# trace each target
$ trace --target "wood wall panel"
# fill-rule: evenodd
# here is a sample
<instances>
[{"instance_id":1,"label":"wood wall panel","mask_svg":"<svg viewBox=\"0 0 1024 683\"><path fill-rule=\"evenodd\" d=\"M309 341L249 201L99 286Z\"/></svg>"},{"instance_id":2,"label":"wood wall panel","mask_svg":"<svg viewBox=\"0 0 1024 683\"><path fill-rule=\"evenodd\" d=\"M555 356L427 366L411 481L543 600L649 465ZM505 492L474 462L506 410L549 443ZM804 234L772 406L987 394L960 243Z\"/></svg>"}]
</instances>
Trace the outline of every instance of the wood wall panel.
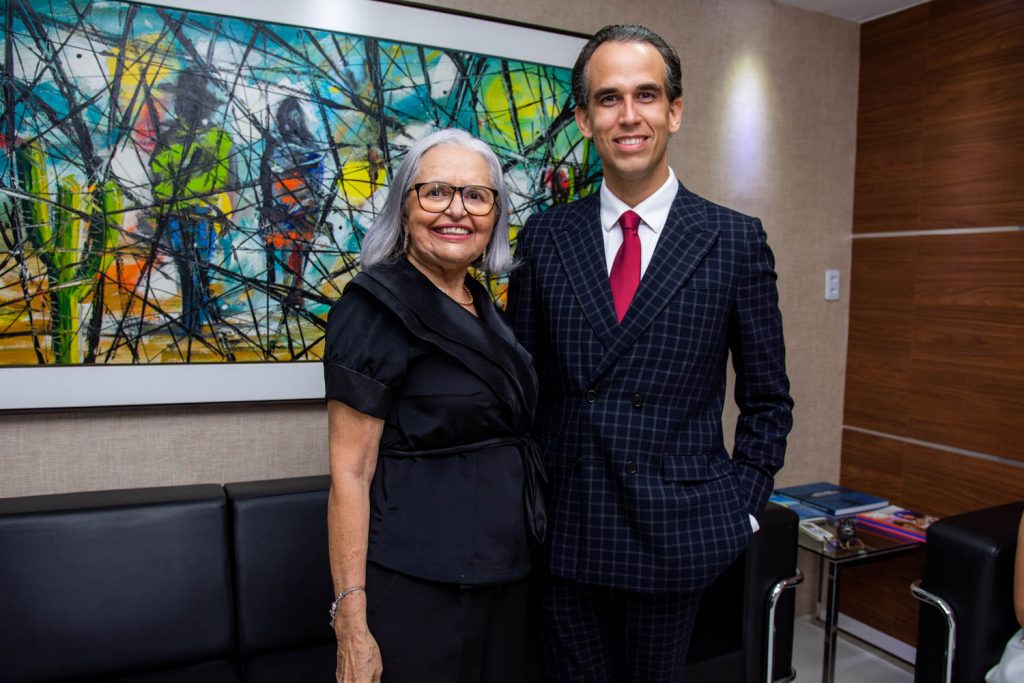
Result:
<instances>
[{"instance_id":1,"label":"wood wall panel","mask_svg":"<svg viewBox=\"0 0 1024 683\"><path fill-rule=\"evenodd\" d=\"M1001 59L1006 55L1024 56L1024 42L1019 34L1021 23L1024 19L1024 5L1018 0L934 0L925 6L932 33L929 42L928 58L929 68L936 69L982 65L993 59ZM891 54L898 55L902 49L898 46L891 46Z\"/></svg>"},{"instance_id":2,"label":"wood wall panel","mask_svg":"<svg viewBox=\"0 0 1024 683\"><path fill-rule=\"evenodd\" d=\"M937 0L930 4L925 82L926 95L923 124L923 158L920 215L920 229L1020 225L1024 211L1024 81L1024 3L1014 0Z\"/></svg>"},{"instance_id":3,"label":"wood wall panel","mask_svg":"<svg viewBox=\"0 0 1024 683\"><path fill-rule=\"evenodd\" d=\"M905 442L879 437L844 428L842 440L842 454L840 480L842 484L880 496L902 505L904 500L908 500L904 467L904 452Z\"/></svg>"},{"instance_id":4,"label":"wood wall panel","mask_svg":"<svg viewBox=\"0 0 1024 683\"><path fill-rule=\"evenodd\" d=\"M908 434L918 439L1024 461L1024 449L1020 447L1021 417L1024 413L1024 232L1013 232L916 238L912 365L909 402Z\"/></svg>"},{"instance_id":5,"label":"wood wall panel","mask_svg":"<svg viewBox=\"0 0 1024 683\"><path fill-rule=\"evenodd\" d=\"M1006 233L985 233L929 237L912 240L916 254L914 299L912 303L914 311L929 315L947 314L995 322L1003 321L1024 322L1024 249L1024 231Z\"/></svg>"},{"instance_id":6,"label":"wood wall panel","mask_svg":"<svg viewBox=\"0 0 1024 683\"><path fill-rule=\"evenodd\" d=\"M914 254L912 240L888 240L870 239L854 241L853 248L850 297L850 313L844 410L844 423L889 433L904 433L906 424L911 363L912 327L907 322L912 319L914 294Z\"/></svg>"},{"instance_id":7,"label":"wood wall panel","mask_svg":"<svg viewBox=\"0 0 1024 683\"><path fill-rule=\"evenodd\" d=\"M916 229L918 223L921 176L925 61L927 53L928 7L920 6L862 26L858 116L858 135L855 176L854 229L862 232Z\"/></svg>"},{"instance_id":8,"label":"wood wall panel","mask_svg":"<svg viewBox=\"0 0 1024 683\"><path fill-rule=\"evenodd\" d=\"M901 506L942 517L1024 499L1024 468L1002 462L982 459L845 429L843 436L843 449L840 478L843 485L875 493Z\"/></svg>"},{"instance_id":9,"label":"wood wall panel","mask_svg":"<svg viewBox=\"0 0 1024 683\"><path fill-rule=\"evenodd\" d=\"M849 337L840 482L880 494L906 507L942 516L1024 499L1024 448L1020 447L1024 408L1024 232L972 232L926 236L873 236L868 233L1024 225L1024 3L1019 0L936 0L862 26L862 54L854 208ZM915 640L917 606L908 593L909 582L921 575L913 559L866 566L849 572L843 591L843 612L909 643Z\"/></svg>"},{"instance_id":10,"label":"wood wall panel","mask_svg":"<svg viewBox=\"0 0 1024 683\"><path fill-rule=\"evenodd\" d=\"M1024 149L1024 106L1014 114L988 115L978 122L939 120L932 120L926 128L923 144L925 150L920 203L920 229L1005 226L1019 224L1024 205L1024 156L1018 151Z\"/></svg>"},{"instance_id":11,"label":"wood wall panel","mask_svg":"<svg viewBox=\"0 0 1024 683\"><path fill-rule=\"evenodd\" d=\"M1020 424L1024 403L1024 352L1020 322L997 323L953 316L914 316L913 364L909 402L910 417L906 433L921 440L1013 459L1024 460L1024 452L1020 445Z\"/></svg>"},{"instance_id":12,"label":"wood wall panel","mask_svg":"<svg viewBox=\"0 0 1024 683\"><path fill-rule=\"evenodd\" d=\"M937 0L863 25L854 216L854 233L885 231L1018 225L1024 222L1024 94L1024 4L1018 0Z\"/></svg>"},{"instance_id":13,"label":"wood wall panel","mask_svg":"<svg viewBox=\"0 0 1024 683\"><path fill-rule=\"evenodd\" d=\"M848 425L1024 461L1024 449L1020 448L1020 418L1024 410L1024 231L855 240L853 247L849 339L844 421Z\"/></svg>"},{"instance_id":14,"label":"wood wall panel","mask_svg":"<svg viewBox=\"0 0 1024 683\"><path fill-rule=\"evenodd\" d=\"M986 460L911 444L905 444L904 470L907 474L906 493L907 507L942 517L1024 499L1024 468L995 461Z\"/></svg>"}]
</instances>

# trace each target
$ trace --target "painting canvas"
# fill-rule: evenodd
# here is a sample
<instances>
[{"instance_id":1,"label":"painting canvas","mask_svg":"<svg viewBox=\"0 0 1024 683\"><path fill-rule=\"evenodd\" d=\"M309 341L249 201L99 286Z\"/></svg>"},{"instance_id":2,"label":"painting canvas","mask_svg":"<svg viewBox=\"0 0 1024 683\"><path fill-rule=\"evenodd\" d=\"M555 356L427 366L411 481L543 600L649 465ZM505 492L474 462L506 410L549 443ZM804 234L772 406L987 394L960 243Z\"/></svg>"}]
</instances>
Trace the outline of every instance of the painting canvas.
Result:
<instances>
[{"instance_id":1,"label":"painting canvas","mask_svg":"<svg viewBox=\"0 0 1024 683\"><path fill-rule=\"evenodd\" d=\"M504 163L511 197L512 238L531 213L594 191L599 181L599 161L574 124L567 68L410 42L135 3L77 0L5 0L2 30L3 77L0 104L0 368L249 363L319 360L328 308L360 266L359 245L387 193L389 180L410 144L431 130L454 125L490 143ZM497 302L505 295L503 281L487 282Z\"/></svg>"}]
</instances>

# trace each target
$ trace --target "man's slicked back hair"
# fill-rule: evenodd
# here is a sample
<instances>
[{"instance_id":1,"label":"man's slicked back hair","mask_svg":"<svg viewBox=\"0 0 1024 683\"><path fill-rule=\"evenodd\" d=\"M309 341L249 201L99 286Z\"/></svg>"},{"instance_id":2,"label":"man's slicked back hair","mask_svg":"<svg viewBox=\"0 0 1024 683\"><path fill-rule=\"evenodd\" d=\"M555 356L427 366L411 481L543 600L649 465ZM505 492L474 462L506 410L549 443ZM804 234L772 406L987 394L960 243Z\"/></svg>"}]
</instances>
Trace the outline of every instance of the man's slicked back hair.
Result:
<instances>
[{"instance_id":1,"label":"man's slicked back hair","mask_svg":"<svg viewBox=\"0 0 1024 683\"><path fill-rule=\"evenodd\" d=\"M671 103L682 96L682 77L680 60L677 53L662 37L645 27L638 25L609 25L598 31L586 44L582 49L573 68L571 79L572 91L576 106L586 108L589 104L589 80L587 71L589 62L595 50L606 42L645 43L655 48L662 57L665 64L665 85L666 95Z\"/></svg>"}]
</instances>

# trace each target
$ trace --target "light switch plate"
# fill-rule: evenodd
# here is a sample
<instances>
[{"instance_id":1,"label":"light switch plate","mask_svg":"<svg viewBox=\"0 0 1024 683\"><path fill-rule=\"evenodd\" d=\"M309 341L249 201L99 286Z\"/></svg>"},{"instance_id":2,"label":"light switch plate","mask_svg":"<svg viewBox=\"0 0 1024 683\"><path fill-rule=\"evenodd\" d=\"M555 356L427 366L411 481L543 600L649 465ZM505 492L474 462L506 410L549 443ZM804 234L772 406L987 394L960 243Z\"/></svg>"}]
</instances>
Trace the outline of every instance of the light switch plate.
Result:
<instances>
[{"instance_id":1,"label":"light switch plate","mask_svg":"<svg viewBox=\"0 0 1024 683\"><path fill-rule=\"evenodd\" d=\"M828 301L838 301L840 298L840 272L837 270L825 270L825 291L824 298Z\"/></svg>"}]
</instances>

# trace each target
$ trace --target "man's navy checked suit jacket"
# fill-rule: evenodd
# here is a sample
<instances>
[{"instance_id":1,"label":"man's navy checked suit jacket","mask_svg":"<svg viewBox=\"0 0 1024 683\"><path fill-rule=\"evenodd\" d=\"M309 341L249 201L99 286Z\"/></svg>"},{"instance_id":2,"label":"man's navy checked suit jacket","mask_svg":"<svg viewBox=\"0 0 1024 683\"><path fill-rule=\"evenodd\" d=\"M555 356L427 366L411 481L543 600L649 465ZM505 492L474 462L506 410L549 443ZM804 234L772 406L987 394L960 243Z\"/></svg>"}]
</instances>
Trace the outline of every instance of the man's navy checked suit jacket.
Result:
<instances>
[{"instance_id":1,"label":"man's navy checked suit jacket","mask_svg":"<svg viewBox=\"0 0 1024 683\"><path fill-rule=\"evenodd\" d=\"M541 383L541 397L534 429L551 484L545 562L553 575L588 583L644 592L683 592L704 588L743 550L752 532L748 514L759 515L773 489L773 476L782 465L792 412L773 257L760 221L706 201L680 186L651 261L622 324L617 323L608 277L600 224L600 194L532 216L520 234L516 255L522 265L511 274L508 313L521 342L533 354ZM721 423L729 352L736 372L735 399L740 410L731 459L724 445Z\"/></svg>"}]
</instances>

